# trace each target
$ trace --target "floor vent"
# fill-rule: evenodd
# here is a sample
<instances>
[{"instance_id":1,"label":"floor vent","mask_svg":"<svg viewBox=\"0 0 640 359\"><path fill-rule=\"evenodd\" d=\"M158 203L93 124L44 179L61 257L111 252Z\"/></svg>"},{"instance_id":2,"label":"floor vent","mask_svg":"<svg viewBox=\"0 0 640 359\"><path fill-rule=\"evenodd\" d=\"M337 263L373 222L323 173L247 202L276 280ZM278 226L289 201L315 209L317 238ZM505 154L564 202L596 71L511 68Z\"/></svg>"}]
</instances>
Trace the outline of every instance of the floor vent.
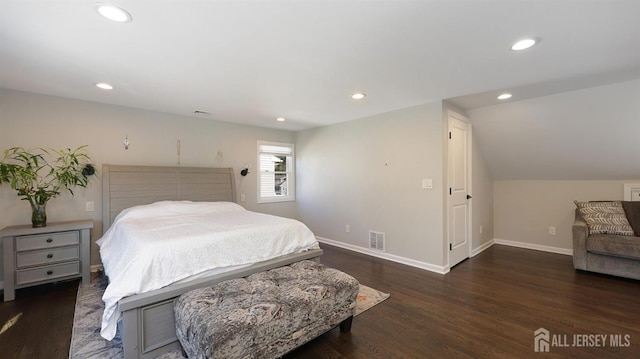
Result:
<instances>
[{"instance_id":1,"label":"floor vent","mask_svg":"<svg viewBox=\"0 0 640 359\"><path fill-rule=\"evenodd\" d=\"M381 232L369 231L369 247L372 249L380 251L384 251L385 245L385 234Z\"/></svg>"}]
</instances>

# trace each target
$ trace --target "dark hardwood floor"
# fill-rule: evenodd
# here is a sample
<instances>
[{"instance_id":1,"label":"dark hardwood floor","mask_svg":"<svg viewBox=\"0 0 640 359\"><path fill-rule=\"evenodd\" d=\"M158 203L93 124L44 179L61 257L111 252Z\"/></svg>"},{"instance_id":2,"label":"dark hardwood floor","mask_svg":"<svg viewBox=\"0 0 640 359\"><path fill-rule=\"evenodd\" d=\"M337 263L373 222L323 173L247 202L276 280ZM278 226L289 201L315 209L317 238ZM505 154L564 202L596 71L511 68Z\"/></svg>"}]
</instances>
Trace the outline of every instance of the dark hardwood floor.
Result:
<instances>
[{"instance_id":1,"label":"dark hardwood floor","mask_svg":"<svg viewBox=\"0 0 640 359\"><path fill-rule=\"evenodd\" d=\"M6 359L19 358L68 358L75 303L79 280L70 281L22 289L17 291L15 301L5 302L0 302L0 358Z\"/></svg>"},{"instance_id":2,"label":"dark hardwood floor","mask_svg":"<svg viewBox=\"0 0 640 359\"><path fill-rule=\"evenodd\" d=\"M351 333L342 333L335 329L289 354L284 358L528 358L640 358L640 282L607 276L575 271L572 266L571 257L497 245L458 265L447 276L437 274L322 244L325 253L320 262L350 274L364 284L391 294L390 299L354 318ZM67 358L78 281L20 290L14 302L0 303L0 358ZM534 353L534 330L545 327L565 347L551 345L549 353ZM606 333L606 345L601 347L579 346L575 336ZM611 346L610 335L622 335L622 344L630 343L627 347Z\"/></svg>"}]
</instances>

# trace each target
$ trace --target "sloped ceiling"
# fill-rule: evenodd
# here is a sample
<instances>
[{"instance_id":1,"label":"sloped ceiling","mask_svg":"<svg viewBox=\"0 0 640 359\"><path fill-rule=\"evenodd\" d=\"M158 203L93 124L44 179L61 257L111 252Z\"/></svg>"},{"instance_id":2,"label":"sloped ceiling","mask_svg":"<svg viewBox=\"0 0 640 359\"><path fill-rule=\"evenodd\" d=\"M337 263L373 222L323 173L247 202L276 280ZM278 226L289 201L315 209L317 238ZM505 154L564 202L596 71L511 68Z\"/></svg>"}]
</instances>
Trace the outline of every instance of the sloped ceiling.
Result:
<instances>
[{"instance_id":1,"label":"sloped ceiling","mask_svg":"<svg viewBox=\"0 0 640 359\"><path fill-rule=\"evenodd\" d=\"M517 101L466 111L473 126L474 135L494 179L565 180L640 180L640 79L615 84L595 87Z\"/></svg>"},{"instance_id":2,"label":"sloped ceiling","mask_svg":"<svg viewBox=\"0 0 640 359\"><path fill-rule=\"evenodd\" d=\"M638 178L638 115L638 82L627 82L640 77L640 0L422 0L346 0L336 1L250 0L244 1L198 0L172 1L122 0L112 1L132 14L134 21L122 24L109 21L98 14L94 2L82 0L3 0L0 4L0 87L9 89L230 122L292 130L322 126L445 99L464 109L470 115L477 140L495 178ZM522 37L536 37L541 41L535 47L521 52L510 51L509 46ZM515 96L501 105L495 97L506 90ZM106 92L95 87L95 82L110 82L116 89ZM367 93L365 100L353 101L350 94L361 91ZM286 117L286 123L275 122L275 117ZM631 92L619 93L626 86Z\"/></svg>"}]
</instances>

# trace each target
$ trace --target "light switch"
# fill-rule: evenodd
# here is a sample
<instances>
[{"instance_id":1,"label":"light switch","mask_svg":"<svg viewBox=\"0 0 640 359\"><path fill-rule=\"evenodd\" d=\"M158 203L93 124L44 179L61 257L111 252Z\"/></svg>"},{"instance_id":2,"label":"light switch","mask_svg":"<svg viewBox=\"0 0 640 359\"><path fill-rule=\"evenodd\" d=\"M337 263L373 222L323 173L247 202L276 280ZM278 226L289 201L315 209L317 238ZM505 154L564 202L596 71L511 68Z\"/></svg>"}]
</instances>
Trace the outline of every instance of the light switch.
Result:
<instances>
[{"instance_id":1,"label":"light switch","mask_svg":"<svg viewBox=\"0 0 640 359\"><path fill-rule=\"evenodd\" d=\"M432 189L433 187L433 180L431 179L423 179L422 183L423 189Z\"/></svg>"}]
</instances>

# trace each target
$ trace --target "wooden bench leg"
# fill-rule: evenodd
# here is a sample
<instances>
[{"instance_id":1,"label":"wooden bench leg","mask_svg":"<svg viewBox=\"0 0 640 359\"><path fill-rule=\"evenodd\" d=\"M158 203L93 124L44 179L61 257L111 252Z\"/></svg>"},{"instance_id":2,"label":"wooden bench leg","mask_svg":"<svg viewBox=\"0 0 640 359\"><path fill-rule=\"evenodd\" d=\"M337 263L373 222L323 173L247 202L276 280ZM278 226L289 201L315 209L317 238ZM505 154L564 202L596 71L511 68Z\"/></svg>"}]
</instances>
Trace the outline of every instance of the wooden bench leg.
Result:
<instances>
[{"instance_id":1,"label":"wooden bench leg","mask_svg":"<svg viewBox=\"0 0 640 359\"><path fill-rule=\"evenodd\" d=\"M351 316L349 317L340 323L340 332L349 332L351 329L352 322L353 318L353 316Z\"/></svg>"}]
</instances>

